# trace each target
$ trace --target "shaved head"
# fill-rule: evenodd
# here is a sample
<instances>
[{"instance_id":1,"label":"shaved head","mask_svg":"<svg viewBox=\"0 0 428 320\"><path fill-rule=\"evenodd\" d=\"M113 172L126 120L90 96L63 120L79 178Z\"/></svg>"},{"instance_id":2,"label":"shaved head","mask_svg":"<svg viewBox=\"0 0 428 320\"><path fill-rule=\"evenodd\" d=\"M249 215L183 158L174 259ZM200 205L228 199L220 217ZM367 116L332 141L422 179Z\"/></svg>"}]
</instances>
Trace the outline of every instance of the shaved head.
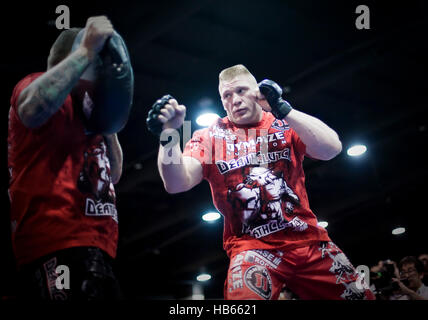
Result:
<instances>
[{"instance_id":1,"label":"shaved head","mask_svg":"<svg viewBox=\"0 0 428 320\"><path fill-rule=\"evenodd\" d=\"M51 48L50 53L48 59L48 69L49 69L58 64L70 54L72 46L74 42L75 38L82 28L73 28L62 31L55 41Z\"/></svg>"},{"instance_id":2,"label":"shaved head","mask_svg":"<svg viewBox=\"0 0 428 320\"><path fill-rule=\"evenodd\" d=\"M238 77L243 76L249 80L251 84L257 86L257 82L255 78L244 65L240 64L230 67L225 69L220 72L219 77L219 83L224 82L229 82Z\"/></svg>"}]
</instances>

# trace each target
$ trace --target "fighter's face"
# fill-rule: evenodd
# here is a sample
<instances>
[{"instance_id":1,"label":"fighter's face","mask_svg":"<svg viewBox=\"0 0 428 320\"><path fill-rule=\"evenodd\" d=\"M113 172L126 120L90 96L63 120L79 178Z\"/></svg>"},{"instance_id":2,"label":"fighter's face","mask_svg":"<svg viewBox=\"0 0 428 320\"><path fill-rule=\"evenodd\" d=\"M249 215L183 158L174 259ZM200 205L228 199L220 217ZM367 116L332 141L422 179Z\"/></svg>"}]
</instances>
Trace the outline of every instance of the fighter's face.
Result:
<instances>
[{"instance_id":1,"label":"fighter's face","mask_svg":"<svg viewBox=\"0 0 428 320\"><path fill-rule=\"evenodd\" d=\"M220 96L225 110L226 110L229 120L237 124L243 125L255 123L260 121L262 117L262 108L257 102L258 86L254 79L248 75L240 75L229 81L220 81L219 88Z\"/></svg>"}]
</instances>

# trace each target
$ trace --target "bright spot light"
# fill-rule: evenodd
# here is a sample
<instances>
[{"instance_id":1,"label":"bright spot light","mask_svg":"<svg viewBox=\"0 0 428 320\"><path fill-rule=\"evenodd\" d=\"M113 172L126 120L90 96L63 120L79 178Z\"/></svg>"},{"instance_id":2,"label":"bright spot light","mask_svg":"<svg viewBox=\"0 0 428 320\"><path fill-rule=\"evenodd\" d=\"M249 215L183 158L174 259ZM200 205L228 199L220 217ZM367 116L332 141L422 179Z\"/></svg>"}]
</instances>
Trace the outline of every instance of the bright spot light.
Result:
<instances>
[{"instance_id":1,"label":"bright spot light","mask_svg":"<svg viewBox=\"0 0 428 320\"><path fill-rule=\"evenodd\" d=\"M203 220L209 222L214 221L220 218L220 214L217 212L211 212L204 214L202 217Z\"/></svg>"},{"instance_id":2,"label":"bright spot light","mask_svg":"<svg viewBox=\"0 0 428 320\"><path fill-rule=\"evenodd\" d=\"M220 117L217 114L213 113L205 113L197 117L196 122L199 126L203 126L205 127L209 126Z\"/></svg>"},{"instance_id":3,"label":"bright spot light","mask_svg":"<svg viewBox=\"0 0 428 320\"><path fill-rule=\"evenodd\" d=\"M401 227L397 227L399 228L396 228L392 230L392 234L395 235L403 234L405 232L405 228Z\"/></svg>"},{"instance_id":4,"label":"bright spot light","mask_svg":"<svg viewBox=\"0 0 428 320\"><path fill-rule=\"evenodd\" d=\"M354 145L347 150L347 154L350 156L359 156L365 153L367 149L368 148L364 145Z\"/></svg>"},{"instance_id":5,"label":"bright spot light","mask_svg":"<svg viewBox=\"0 0 428 320\"><path fill-rule=\"evenodd\" d=\"M207 281L211 279L211 275L207 274L201 274L196 277L197 281L198 281L202 282Z\"/></svg>"},{"instance_id":6,"label":"bright spot light","mask_svg":"<svg viewBox=\"0 0 428 320\"><path fill-rule=\"evenodd\" d=\"M321 228L326 228L328 226L328 222L324 221L320 221L319 223L318 221L318 226L323 227Z\"/></svg>"}]
</instances>

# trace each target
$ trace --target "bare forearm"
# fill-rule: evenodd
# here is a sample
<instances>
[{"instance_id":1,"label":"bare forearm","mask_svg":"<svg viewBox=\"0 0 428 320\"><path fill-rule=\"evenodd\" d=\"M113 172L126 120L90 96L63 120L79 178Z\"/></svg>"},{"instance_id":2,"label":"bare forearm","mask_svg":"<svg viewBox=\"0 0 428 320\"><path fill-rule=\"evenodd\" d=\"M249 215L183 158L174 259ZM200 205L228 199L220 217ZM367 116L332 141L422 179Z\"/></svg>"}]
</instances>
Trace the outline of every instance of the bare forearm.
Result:
<instances>
[{"instance_id":1,"label":"bare forearm","mask_svg":"<svg viewBox=\"0 0 428 320\"><path fill-rule=\"evenodd\" d=\"M117 134L113 134L104 137L107 145L107 154L109 159L111 172L111 176L114 184L118 183L120 179L122 173L123 161L123 155L121 146L118 139Z\"/></svg>"},{"instance_id":2,"label":"bare forearm","mask_svg":"<svg viewBox=\"0 0 428 320\"><path fill-rule=\"evenodd\" d=\"M299 111L292 109L285 119L292 129L293 128L299 136L302 141L306 146L306 151L308 155L317 159L324 160L330 160L342 151L342 145L336 132L320 120L314 117Z\"/></svg>"},{"instance_id":3,"label":"bare forearm","mask_svg":"<svg viewBox=\"0 0 428 320\"><path fill-rule=\"evenodd\" d=\"M162 146L160 146L158 156L158 166L159 172L164 184L165 189L169 193L177 193L189 190L190 183L189 178L184 162L183 155L181 151L180 146L177 144L171 148L165 148Z\"/></svg>"},{"instance_id":4,"label":"bare forearm","mask_svg":"<svg viewBox=\"0 0 428 320\"><path fill-rule=\"evenodd\" d=\"M63 104L67 96L78 81L90 62L87 50L83 48L79 48L68 57L56 66L49 70L29 85L21 94L20 100L18 103L18 112L24 124L29 127L33 128L43 125Z\"/></svg>"}]
</instances>

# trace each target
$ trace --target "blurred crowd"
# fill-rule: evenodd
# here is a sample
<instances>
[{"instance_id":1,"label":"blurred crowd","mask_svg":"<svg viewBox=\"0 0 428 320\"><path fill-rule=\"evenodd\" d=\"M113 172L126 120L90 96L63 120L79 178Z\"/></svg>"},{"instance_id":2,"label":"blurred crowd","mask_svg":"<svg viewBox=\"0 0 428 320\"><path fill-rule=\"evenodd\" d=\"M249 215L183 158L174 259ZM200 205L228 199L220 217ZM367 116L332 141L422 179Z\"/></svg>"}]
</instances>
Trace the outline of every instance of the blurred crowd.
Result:
<instances>
[{"instance_id":1,"label":"blurred crowd","mask_svg":"<svg viewBox=\"0 0 428 320\"><path fill-rule=\"evenodd\" d=\"M398 261L389 260L381 260L375 265L370 267L370 281L368 285L375 295L377 300L428 300L428 254L421 254L418 256L407 256ZM297 300L300 298L285 286L280 294L280 300Z\"/></svg>"},{"instance_id":2,"label":"blurred crowd","mask_svg":"<svg viewBox=\"0 0 428 320\"><path fill-rule=\"evenodd\" d=\"M380 300L428 300L428 254L422 254L417 257L413 256L407 256L398 261L387 260L379 261L378 264L370 268L370 287L376 295L376 298Z\"/></svg>"}]
</instances>

